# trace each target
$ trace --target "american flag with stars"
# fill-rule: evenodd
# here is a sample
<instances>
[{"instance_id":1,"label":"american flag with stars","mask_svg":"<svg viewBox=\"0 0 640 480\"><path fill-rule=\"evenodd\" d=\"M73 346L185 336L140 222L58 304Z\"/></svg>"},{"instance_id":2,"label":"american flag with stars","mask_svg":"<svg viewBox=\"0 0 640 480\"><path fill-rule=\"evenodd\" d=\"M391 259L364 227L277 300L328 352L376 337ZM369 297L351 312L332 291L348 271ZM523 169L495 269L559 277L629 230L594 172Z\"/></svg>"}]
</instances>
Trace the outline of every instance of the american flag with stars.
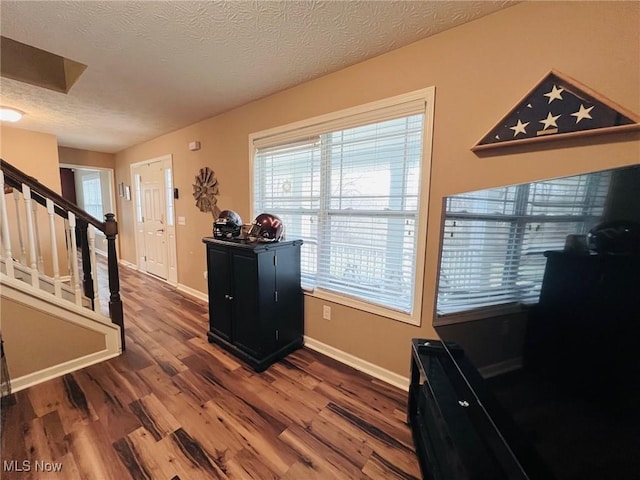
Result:
<instances>
[{"instance_id":1,"label":"american flag with stars","mask_svg":"<svg viewBox=\"0 0 640 480\"><path fill-rule=\"evenodd\" d=\"M480 141L477 145L486 145L551 135L555 135L611 127L635 124L634 120L586 94L551 72L506 118Z\"/></svg>"}]
</instances>

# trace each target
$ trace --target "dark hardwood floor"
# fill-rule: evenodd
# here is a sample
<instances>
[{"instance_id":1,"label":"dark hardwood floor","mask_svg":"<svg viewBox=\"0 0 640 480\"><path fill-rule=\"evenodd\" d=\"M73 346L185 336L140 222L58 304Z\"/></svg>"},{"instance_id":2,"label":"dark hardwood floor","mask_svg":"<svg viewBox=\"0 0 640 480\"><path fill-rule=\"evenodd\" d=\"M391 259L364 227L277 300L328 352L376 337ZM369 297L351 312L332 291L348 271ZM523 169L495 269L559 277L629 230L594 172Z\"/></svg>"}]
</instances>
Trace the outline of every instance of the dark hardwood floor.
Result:
<instances>
[{"instance_id":1,"label":"dark hardwood floor","mask_svg":"<svg viewBox=\"0 0 640 480\"><path fill-rule=\"evenodd\" d=\"M208 305L183 295L162 282L126 268L121 268L121 293L124 302L127 346L124 355L14 394L2 411L2 479L164 479L196 480L201 479L405 479L421 477L406 419L406 393L310 350L300 349L259 375L206 339ZM101 274L101 301L107 300L106 284Z\"/></svg>"}]
</instances>

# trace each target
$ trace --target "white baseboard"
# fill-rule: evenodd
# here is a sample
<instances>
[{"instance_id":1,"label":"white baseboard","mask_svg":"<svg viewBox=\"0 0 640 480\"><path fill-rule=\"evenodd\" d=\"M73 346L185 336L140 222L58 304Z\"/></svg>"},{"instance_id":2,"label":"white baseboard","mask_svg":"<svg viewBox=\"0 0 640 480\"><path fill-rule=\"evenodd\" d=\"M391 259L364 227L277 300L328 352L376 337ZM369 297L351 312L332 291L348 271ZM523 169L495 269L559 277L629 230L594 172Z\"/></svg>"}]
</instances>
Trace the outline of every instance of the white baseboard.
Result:
<instances>
[{"instance_id":1,"label":"white baseboard","mask_svg":"<svg viewBox=\"0 0 640 480\"><path fill-rule=\"evenodd\" d=\"M489 378L493 377L513 371L520 369L523 365L523 361L522 357L517 357L500 362L482 367L478 369L479 372L483 378Z\"/></svg>"},{"instance_id":2,"label":"white baseboard","mask_svg":"<svg viewBox=\"0 0 640 480\"><path fill-rule=\"evenodd\" d=\"M119 265L120 264L127 267L137 271L138 270L138 266L136 264L120 259L119 261Z\"/></svg>"},{"instance_id":3,"label":"white baseboard","mask_svg":"<svg viewBox=\"0 0 640 480\"><path fill-rule=\"evenodd\" d=\"M114 352L106 349L104 350L62 363L15 379L11 379L11 390L14 393L49 380L53 379L89 366L109 359L120 355L120 352Z\"/></svg>"},{"instance_id":4,"label":"white baseboard","mask_svg":"<svg viewBox=\"0 0 640 480\"><path fill-rule=\"evenodd\" d=\"M382 381L405 391L409 390L410 379L395 373L355 356L304 335L304 343L306 347L332 358Z\"/></svg>"},{"instance_id":5,"label":"white baseboard","mask_svg":"<svg viewBox=\"0 0 640 480\"><path fill-rule=\"evenodd\" d=\"M207 294L194 289L183 284L178 283L176 287L177 290L188 295L205 302L208 302L208 296Z\"/></svg>"}]
</instances>

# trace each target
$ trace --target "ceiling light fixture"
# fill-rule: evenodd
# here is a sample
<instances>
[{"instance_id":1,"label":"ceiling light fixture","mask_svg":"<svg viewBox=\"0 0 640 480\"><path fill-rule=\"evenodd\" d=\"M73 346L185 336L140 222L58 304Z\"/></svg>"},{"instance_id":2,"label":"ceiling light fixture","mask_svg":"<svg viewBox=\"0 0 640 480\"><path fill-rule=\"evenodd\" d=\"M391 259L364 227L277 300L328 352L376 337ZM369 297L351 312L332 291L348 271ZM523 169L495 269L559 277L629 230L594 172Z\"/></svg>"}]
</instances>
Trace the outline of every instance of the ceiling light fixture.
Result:
<instances>
[{"instance_id":1,"label":"ceiling light fixture","mask_svg":"<svg viewBox=\"0 0 640 480\"><path fill-rule=\"evenodd\" d=\"M0 106L0 120L10 122L16 122L20 120L25 113L14 108L8 107Z\"/></svg>"}]
</instances>

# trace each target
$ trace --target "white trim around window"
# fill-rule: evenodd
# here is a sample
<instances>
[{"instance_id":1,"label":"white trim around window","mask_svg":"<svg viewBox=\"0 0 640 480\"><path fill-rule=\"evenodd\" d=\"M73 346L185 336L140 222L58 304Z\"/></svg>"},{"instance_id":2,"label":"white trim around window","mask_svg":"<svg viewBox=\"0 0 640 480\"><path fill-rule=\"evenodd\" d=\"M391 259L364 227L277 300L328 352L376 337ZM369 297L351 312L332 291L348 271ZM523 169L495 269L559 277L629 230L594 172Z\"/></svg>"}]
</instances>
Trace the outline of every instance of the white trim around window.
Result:
<instances>
[{"instance_id":1,"label":"white trim around window","mask_svg":"<svg viewBox=\"0 0 640 480\"><path fill-rule=\"evenodd\" d=\"M249 135L250 195L253 217L265 210L287 218L295 237L303 237L309 251L303 258L303 284L308 295L414 325L421 324L431 159L435 87L431 87L405 94L255 133ZM335 231L346 232L337 241ZM371 233L380 221L379 233ZM352 257L359 263L354 266Z\"/></svg>"}]
</instances>

